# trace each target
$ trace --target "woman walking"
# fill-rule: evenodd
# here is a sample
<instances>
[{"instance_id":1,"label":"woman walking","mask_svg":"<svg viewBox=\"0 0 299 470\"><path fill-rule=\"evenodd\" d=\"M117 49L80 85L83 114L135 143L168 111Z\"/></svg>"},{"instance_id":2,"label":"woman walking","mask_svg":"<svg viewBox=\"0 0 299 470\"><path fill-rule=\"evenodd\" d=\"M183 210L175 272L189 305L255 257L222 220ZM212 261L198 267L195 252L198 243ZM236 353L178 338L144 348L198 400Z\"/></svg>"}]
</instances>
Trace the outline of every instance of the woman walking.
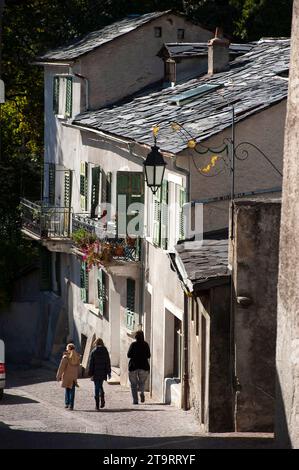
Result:
<instances>
[{"instance_id":1,"label":"woman walking","mask_svg":"<svg viewBox=\"0 0 299 470\"><path fill-rule=\"evenodd\" d=\"M138 404L138 389L140 393L140 400L142 404L145 401L144 388L147 377L148 377L150 368L148 360L151 357L150 350L148 343L144 339L144 335L142 331L137 331L135 338L136 341L131 344L127 354L127 357L130 359L129 364L129 380L130 380L132 396L133 400L133 404Z\"/></svg>"},{"instance_id":2,"label":"woman walking","mask_svg":"<svg viewBox=\"0 0 299 470\"><path fill-rule=\"evenodd\" d=\"M103 381L108 379L106 377L111 378L111 366L109 354L106 348L102 339L98 338L95 342L95 347L91 354L89 366L89 370L88 374L94 382L95 397L94 395L96 405L95 408L99 412L99 407L103 408L105 405L105 396L103 386ZM101 399L101 405L99 404Z\"/></svg>"},{"instance_id":3,"label":"woman walking","mask_svg":"<svg viewBox=\"0 0 299 470\"><path fill-rule=\"evenodd\" d=\"M74 408L75 392L75 388L77 385L77 380L79 372L80 359L80 355L76 352L74 343L69 343L66 348L66 350L62 358L56 375L57 381L62 381L62 387L65 388L65 407L72 411Z\"/></svg>"}]
</instances>

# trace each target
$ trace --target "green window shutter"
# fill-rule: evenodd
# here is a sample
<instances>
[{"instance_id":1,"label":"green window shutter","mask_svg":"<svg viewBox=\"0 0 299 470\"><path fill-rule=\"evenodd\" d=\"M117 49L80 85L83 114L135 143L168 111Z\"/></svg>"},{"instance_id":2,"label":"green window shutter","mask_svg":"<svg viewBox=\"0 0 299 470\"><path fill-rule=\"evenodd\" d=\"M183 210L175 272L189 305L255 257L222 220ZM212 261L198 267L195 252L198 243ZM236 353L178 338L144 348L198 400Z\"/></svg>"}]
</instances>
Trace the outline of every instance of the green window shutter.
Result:
<instances>
[{"instance_id":1,"label":"green window shutter","mask_svg":"<svg viewBox=\"0 0 299 470\"><path fill-rule=\"evenodd\" d=\"M104 203L106 202L107 198L107 177L106 173L102 170L101 181L101 202Z\"/></svg>"},{"instance_id":2,"label":"green window shutter","mask_svg":"<svg viewBox=\"0 0 299 470\"><path fill-rule=\"evenodd\" d=\"M111 204L112 198L112 172L108 172L106 176L106 202Z\"/></svg>"},{"instance_id":3,"label":"green window shutter","mask_svg":"<svg viewBox=\"0 0 299 470\"><path fill-rule=\"evenodd\" d=\"M53 79L53 111L55 114L59 114L59 92L60 78L59 76L55 76Z\"/></svg>"},{"instance_id":4,"label":"green window shutter","mask_svg":"<svg viewBox=\"0 0 299 470\"><path fill-rule=\"evenodd\" d=\"M180 208L179 221L179 240L183 240L185 237L184 217L183 212L183 207L186 202L186 192L184 188L180 187L179 192L179 204Z\"/></svg>"},{"instance_id":5,"label":"green window shutter","mask_svg":"<svg viewBox=\"0 0 299 470\"><path fill-rule=\"evenodd\" d=\"M131 204L136 202L140 203L144 203L144 176L142 172L117 172L117 196L121 195L126 196L126 204L123 208L119 206L119 201L117 201L117 212L120 213L126 212L126 225L132 219L136 216L136 212L128 213L128 209Z\"/></svg>"},{"instance_id":6,"label":"green window shutter","mask_svg":"<svg viewBox=\"0 0 299 470\"><path fill-rule=\"evenodd\" d=\"M81 208L83 211L87 211L87 205L88 185L88 164L85 162L81 162L80 167L80 204Z\"/></svg>"},{"instance_id":7,"label":"green window shutter","mask_svg":"<svg viewBox=\"0 0 299 470\"><path fill-rule=\"evenodd\" d=\"M135 280L131 279L127 279L127 309L132 312L135 312Z\"/></svg>"},{"instance_id":8,"label":"green window shutter","mask_svg":"<svg viewBox=\"0 0 299 470\"><path fill-rule=\"evenodd\" d=\"M67 77L66 80L66 93L65 112L65 116L70 117L72 116L72 84L73 82L72 77Z\"/></svg>"},{"instance_id":9,"label":"green window shutter","mask_svg":"<svg viewBox=\"0 0 299 470\"><path fill-rule=\"evenodd\" d=\"M161 189L159 188L155 195L154 193L153 204L153 243L158 246L160 246L161 232L161 226L160 222L161 218Z\"/></svg>"},{"instance_id":10,"label":"green window shutter","mask_svg":"<svg viewBox=\"0 0 299 470\"><path fill-rule=\"evenodd\" d=\"M128 328L133 330L135 325L135 281L132 279L127 279L127 298L126 319L126 325Z\"/></svg>"},{"instance_id":11,"label":"green window shutter","mask_svg":"<svg viewBox=\"0 0 299 470\"><path fill-rule=\"evenodd\" d=\"M68 170L64 172L64 207L69 208L71 207L71 200L72 180L72 174L71 170Z\"/></svg>"},{"instance_id":12,"label":"green window shutter","mask_svg":"<svg viewBox=\"0 0 299 470\"><path fill-rule=\"evenodd\" d=\"M108 316L108 292L107 277L105 273L102 269L98 269L98 278L97 282L98 290L99 312L102 315L106 317Z\"/></svg>"},{"instance_id":13,"label":"green window shutter","mask_svg":"<svg viewBox=\"0 0 299 470\"><path fill-rule=\"evenodd\" d=\"M54 205L55 203L55 175L55 165L54 163L50 163L49 166L48 184L49 188L49 204Z\"/></svg>"},{"instance_id":14,"label":"green window shutter","mask_svg":"<svg viewBox=\"0 0 299 470\"><path fill-rule=\"evenodd\" d=\"M40 249L40 287L41 291L51 291L52 289L52 261L51 252L49 252L46 248L42 247Z\"/></svg>"},{"instance_id":15,"label":"green window shutter","mask_svg":"<svg viewBox=\"0 0 299 470\"><path fill-rule=\"evenodd\" d=\"M88 303L88 291L89 283L87 267L86 261L81 263L80 274L80 285L81 299L84 303Z\"/></svg>"},{"instance_id":16,"label":"green window shutter","mask_svg":"<svg viewBox=\"0 0 299 470\"><path fill-rule=\"evenodd\" d=\"M162 184L161 197L161 237L160 244L161 248L165 249L166 250L168 246L168 181L164 180L163 180Z\"/></svg>"},{"instance_id":17,"label":"green window shutter","mask_svg":"<svg viewBox=\"0 0 299 470\"><path fill-rule=\"evenodd\" d=\"M99 202L99 184L101 169L98 165L98 167L93 167L92 170L92 176L91 197L91 218L95 218L96 210L98 206Z\"/></svg>"}]
</instances>

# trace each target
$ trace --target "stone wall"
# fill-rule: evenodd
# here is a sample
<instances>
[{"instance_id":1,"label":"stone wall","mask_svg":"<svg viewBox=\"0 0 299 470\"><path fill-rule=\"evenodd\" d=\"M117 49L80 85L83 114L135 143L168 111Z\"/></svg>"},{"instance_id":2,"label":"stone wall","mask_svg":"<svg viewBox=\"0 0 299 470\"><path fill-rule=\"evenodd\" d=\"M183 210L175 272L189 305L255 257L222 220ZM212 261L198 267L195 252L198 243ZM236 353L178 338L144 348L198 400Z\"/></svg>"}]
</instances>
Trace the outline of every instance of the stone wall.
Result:
<instances>
[{"instance_id":1,"label":"stone wall","mask_svg":"<svg viewBox=\"0 0 299 470\"><path fill-rule=\"evenodd\" d=\"M235 201L234 218L234 248L230 254L233 267L234 286L236 299L234 310L234 320L236 355L236 374L239 384L238 390L236 394L236 430L242 432L271 432L274 428L275 378L275 359L277 294L278 260L280 217L281 204L279 200L262 201L258 200Z\"/></svg>"},{"instance_id":2,"label":"stone wall","mask_svg":"<svg viewBox=\"0 0 299 470\"><path fill-rule=\"evenodd\" d=\"M299 221L298 217L299 211L299 167L298 160L299 138L299 9L299 0L294 0L294 7L292 41L289 93L285 139L284 160L284 169L280 255L278 299L277 370L277 406L276 435L281 447L286 447L290 445L294 448L299 448L299 315L298 311L299 299Z\"/></svg>"}]
</instances>

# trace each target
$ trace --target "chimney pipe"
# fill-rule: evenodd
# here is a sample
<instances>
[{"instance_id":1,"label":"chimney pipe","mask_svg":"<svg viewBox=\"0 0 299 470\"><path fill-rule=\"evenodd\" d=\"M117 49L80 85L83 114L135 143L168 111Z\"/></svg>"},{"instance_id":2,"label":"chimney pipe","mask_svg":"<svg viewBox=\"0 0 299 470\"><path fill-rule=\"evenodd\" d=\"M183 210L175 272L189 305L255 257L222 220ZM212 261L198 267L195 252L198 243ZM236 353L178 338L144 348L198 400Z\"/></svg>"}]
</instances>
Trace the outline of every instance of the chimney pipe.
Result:
<instances>
[{"instance_id":1,"label":"chimney pipe","mask_svg":"<svg viewBox=\"0 0 299 470\"><path fill-rule=\"evenodd\" d=\"M215 37L208 42L208 74L212 75L219 72L225 71L229 69L229 47L230 41L223 37L223 32L221 28L217 27L215 33Z\"/></svg>"}]
</instances>

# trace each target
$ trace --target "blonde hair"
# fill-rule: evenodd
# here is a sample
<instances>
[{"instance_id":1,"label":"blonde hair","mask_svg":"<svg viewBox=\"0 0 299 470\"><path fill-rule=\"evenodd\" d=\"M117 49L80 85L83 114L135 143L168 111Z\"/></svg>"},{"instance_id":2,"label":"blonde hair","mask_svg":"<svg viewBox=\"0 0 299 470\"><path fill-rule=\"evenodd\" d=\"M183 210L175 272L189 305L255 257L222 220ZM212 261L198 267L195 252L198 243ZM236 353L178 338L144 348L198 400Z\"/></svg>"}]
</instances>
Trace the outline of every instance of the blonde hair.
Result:
<instances>
[{"instance_id":1,"label":"blonde hair","mask_svg":"<svg viewBox=\"0 0 299 470\"><path fill-rule=\"evenodd\" d=\"M78 353L77 353L75 349L75 345L73 343L69 343L66 348L68 355L68 357L71 363L73 364L77 364L77 361L78 363L80 357Z\"/></svg>"}]
</instances>

